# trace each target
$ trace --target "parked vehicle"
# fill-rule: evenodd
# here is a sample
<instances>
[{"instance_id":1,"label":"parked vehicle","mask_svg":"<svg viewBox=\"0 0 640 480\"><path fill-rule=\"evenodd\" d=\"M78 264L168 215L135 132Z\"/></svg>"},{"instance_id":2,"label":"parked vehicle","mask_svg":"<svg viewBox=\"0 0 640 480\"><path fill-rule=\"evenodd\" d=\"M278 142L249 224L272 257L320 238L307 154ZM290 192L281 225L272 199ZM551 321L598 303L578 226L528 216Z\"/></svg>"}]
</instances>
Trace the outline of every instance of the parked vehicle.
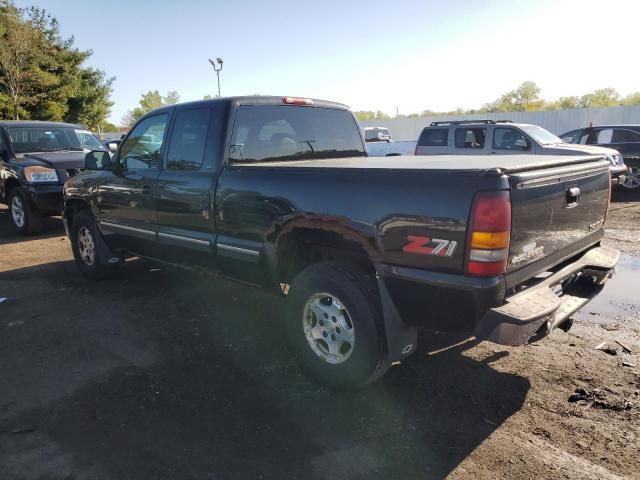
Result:
<instances>
[{"instance_id":1,"label":"parked vehicle","mask_svg":"<svg viewBox=\"0 0 640 480\"><path fill-rule=\"evenodd\" d=\"M144 116L128 134L113 159L103 150L86 155L86 171L66 181L64 218L77 266L88 277L102 277L115 271L126 255L139 255L191 268L206 269L286 297L286 332L304 367L326 384L340 388L360 388L381 376L394 363L416 351L417 328L462 332L502 344L518 345L539 339L557 327L568 329L571 315L600 291L618 260L618 251L600 246L610 191L609 162L602 156L556 156L528 155L367 158L359 126L347 107L333 102L285 97L235 97L163 107Z\"/></svg>"},{"instance_id":2,"label":"parked vehicle","mask_svg":"<svg viewBox=\"0 0 640 480\"><path fill-rule=\"evenodd\" d=\"M63 207L62 187L68 178L77 174L83 166L86 152L93 150L107 151L103 144L89 131L83 126L56 122L20 121L0 121L0 202L7 204L10 210L10 219L18 233L28 235L40 232L43 225L43 217L61 214Z\"/></svg>"},{"instance_id":3,"label":"parked vehicle","mask_svg":"<svg viewBox=\"0 0 640 480\"><path fill-rule=\"evenodd\" d=\"M466 120L462 121L446 121L432 122L429 126L424 128L418 140L415 155L439 155L443 154L476 155L532 154L541 155L604 155L610 163L610 170L614 184L623 183L628 173L621 154L613 149L596 146L569 144L545 129L536 125L519 124L506 120L499 121L489 120Z\"/></svg>"},{"instance_id":4,"label":"parked vehicle","mask_svg":"<svg viewBox=\"0 0 640 480\"><path fill-rule=\"evenodd\" d=\"M109 149L109 151L113 152L117 151L117 149L122 141L121 139L104 139L103 142L105 146Z\"/></svg>"},{"instance_id":5,"label":"parked vehicle","mask_svg":"<svg viewBox=\"0 0 640 480\"><path fill-rule=\"evenodd\" d=\"M416 142L407 141L397 142L393 141L391 134L388 128L384 127L365 127L363 131L366 145L366 149L369 156L376 157L407 155L413 154L415 148Z\"/></svg>"},{"instance_id":6,"label":"parked vehicle","mask_svg":"<svg viewBox=\"0 0 640 480\"><path fill-rule=\"evenodd\" d=\"M612 148L620 152L628 169L625 180L621 184L623 187L634 190L640 189L640 125L621 125L610 125L592 126L571 131L561 135L562 140L567 143L585 145L594 145Z\"/></svg>"}]
</instances>

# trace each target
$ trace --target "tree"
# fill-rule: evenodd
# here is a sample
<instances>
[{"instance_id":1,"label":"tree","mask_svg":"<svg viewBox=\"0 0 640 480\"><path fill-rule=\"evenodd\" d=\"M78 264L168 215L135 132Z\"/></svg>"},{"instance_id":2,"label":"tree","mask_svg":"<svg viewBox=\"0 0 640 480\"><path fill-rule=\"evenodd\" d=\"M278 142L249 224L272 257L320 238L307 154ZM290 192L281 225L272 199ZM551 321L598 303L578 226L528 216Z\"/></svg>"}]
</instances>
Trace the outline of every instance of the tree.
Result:
<instances>
[{"instance_id":1,"label":"tree","mask_svg":"<svg viewBox=\"0 0 640 480\"><path fill-rule=\"evenodd\" d=\"M22 107L35 101L32 91L37 80L36 73L32 67L36 62L40 49L42 41L37 32L27 24L21 21L18 10L11 4L4 2L0 6L0 82L10 100L13 118L19 120Z\"/></svg>"},{"instance_id":2,"label":"tree","mask_svg":"<svg viewBox=\"0 0 640 480\"><path fill-rule=\"evenodd\" d=\"M83 124L90 128L104 131L112 102L109 99L112 89L113 78L105 78L104 72L89 68L80 72L79 80L80 84L76 94L68 103L69 109L65 117L66 121Z\"/></svg>"},{"instance_id":3,"label":"tree","mask_svg":"<svg viewBox=\"0 0 640 480\"><path fill-rule=\"evenodd\" d=\"M637 92L630 94L625 97L622 102L623 105L628 106L640 105L640 92Z\"/></svg>"},{"instance_id":4,"label":"tree","mask_svg":"<svg viewBox=\"0 0 640 480\"><path fill-rule=\"evenodd\" d=\"M65 39L60 36L58 21L43 9L36 7L18 9L8 0L0 0L0 115L45 120L78 122L97 129L108 116L112 104L109 99L114 78L107 78L104 72L83 66L84 62L91 56L92 52L79 50L73 47L73 37Z\"/></svg>"},{"instance_id":5,"label":"tree","mask_svg":"<svg viewBox=\"0 0 640 480\"><path fill-rule=\"evenodd\" d=\"M180 98L179 94L175 91L169 91L163 98L160 94L158 90L153 90L142 94L139 102L139 106L129 111L123 116L122 121L123 125L130 127L138 121L142 116L151 111L160 107L177 103Z\"/></svg>"},{"instance_id":6,"label":"tree","mask_svg":"<svg viewBox=\"0 0 640 480\"><path fill-rule=\"evenodd\" d=\"M211 100L213 98L212 95L208 94L204 96L203 99L204 100Z\"/></svg>"},{"instance_id":7,"label":"tree","mask_svg":"<svg viewBox=\"0 0 640 480\"><path fill-rule=\"evenodd\" d=\"M172 105L177 103L180 101L180 97L177 91L169 91L167 93L163 99L163 104L166 105Z\"/></svg>"},{"instance_id":8,"label":"tree","mask_svg":"<svg viewBox=\"0 0 640 480\"><path fill-rule=\"evenodd\" d=\"M602 89L597 89L592 93L584 95L580 98L580 106L584 108L597 108L615 106L620 105L620 95L614 88L604 88Z\"/></svg>"},{"instance_id":9,"label":"tree","mask_svg":"<svg viewBox=\"0 0 640 480\"><path fill-rule=\"evenodd\" d=\"M539 98L540 88L534 82L526 81L514 90L506 93L493 102L484 105L482 109L485 112L501 112L524 111L538 110L544 108L544 102Z\"/></svg>"},{"instance_id":10,"label":"tree","mask_svg":"<svg viewBox=\"0 0 640 480\"><path fill-rule=\"evenodd\" d=\"M371 111L356 111L354 113L356 117L359 121L364 121L373 120L375 117L375 113Z\"/></svg>"}]
</instances>

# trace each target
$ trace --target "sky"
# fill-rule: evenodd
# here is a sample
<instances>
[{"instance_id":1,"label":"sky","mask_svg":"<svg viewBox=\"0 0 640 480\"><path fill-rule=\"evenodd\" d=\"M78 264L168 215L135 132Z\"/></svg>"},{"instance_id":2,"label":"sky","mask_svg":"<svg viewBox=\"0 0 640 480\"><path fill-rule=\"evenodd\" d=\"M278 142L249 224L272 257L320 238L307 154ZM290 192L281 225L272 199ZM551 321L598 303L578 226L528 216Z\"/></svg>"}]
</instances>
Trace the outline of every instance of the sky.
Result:
<instances>
[{"instance_id":1,"label":"sky","mask_svg":"<svg viewBox=\"0 0 640 480\"><path fill-rule=\"evenodd\" d=\"M301 96L341 101L355 110L381 110L389 114L476 108L529 80L537 83L546 99L587 93L597 88L614 87L623 95L640 90L640 64L636 56L640 0L520 0L500 1L480 0L334 1L184 0L180 1L138 0L99 2L88 0L14 0L17 6L39 5L59 19L63 36L74 36L76 47L94 51L87 64L114 76L111 121L118 125L126 112L136 106L142 93L156 89L162 94L175 89L183 102L217 94L216 77L207 59L221 57L224 62L221 78L221 96L256 94Z\"/></svg>"}]
</instances>

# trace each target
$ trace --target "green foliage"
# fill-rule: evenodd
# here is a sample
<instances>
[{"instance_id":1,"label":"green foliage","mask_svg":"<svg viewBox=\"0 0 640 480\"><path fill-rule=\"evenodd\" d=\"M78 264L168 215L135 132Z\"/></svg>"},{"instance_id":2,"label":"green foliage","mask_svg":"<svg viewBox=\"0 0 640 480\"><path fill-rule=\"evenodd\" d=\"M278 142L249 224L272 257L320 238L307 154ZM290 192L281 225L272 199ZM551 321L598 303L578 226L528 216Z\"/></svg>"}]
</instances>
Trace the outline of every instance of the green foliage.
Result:
<instances>
[{"instance_id":1,"label":"green foliage","mask_svg":"<svg viewBox=\"0 0 640 480\"><path fill-rule=\"evenodd\" d=\"M626 106L631 106L640 105L640 92L637 92L630 94L623 99L622 104Z\"/></svg>"},{"instance_id":2,"label":"green foliage","mask_svg":"<svg viewBox=\"0 0 640 480\"><path fill-rule=\"evenodd\" d=\"M142 94L139 102L139 106L127 112L122 119L122 124L129 127L133 126L139 119L147 113L163 106L179 103L180 97L177 91L169 91L163 98L160 94L158 90L153 90Z\"/></svg>"},{"instance_id":3,"label":"green foliage","mask_svg":"<svg viewBox=\"0 0 640 480\"><path fill-rule=\"evenodd\" d=\"M580 99L580 107L585 108L593 108L617 106L620 105L620 95L614 88L604 88L596 90L592 93L584 95Z\"/></svg>"},{"instance_id":4,"label":"green foliage","mask_svg":"<svg viewBox=\"0 0 640 480\"><path fill-rule=\"evenodd\" d=\"M371 111L360 111L354 112L358 120L362 121L371 120L383 120L391 118L382 111L379 110L375 112Z\"/></svg>"},{"instance_id":5,"label":"green foliage","mask_svg":"<svg viewBox=\"0 0 640 480\"><path fill-rule=\"evenodd\" d=\"M483 106L484 112L501 112L528 111L541 110L545 102L539 99L540 88L533 82L527 81L522 84L516 89L504 94L495 101Z\"/></svg>"},{"instance_id":6,"label":"green foliage","mask_svg":"<svg viewBox=\"0 0 640 480\"><path fill-rule=\"evenodd\" d=\"M209 100L213 99L212 95L207 94L207 96L206 94L203 98L203 100Z\"/></svg>"},{"instance_id":7,"label":"green foliage","mask_svg":"<svg viewBox=\"0 0 640 480\"><path fill-rule=\"evenodd\" d=\"M430 116L453 116L457 115L504 112L556 110L583 108L599 108L603 107L640 105L640 91L630 94L622 99L617 91L612 88L602 88L581 97L575 96L562 97L553 101L548 101L539 97L541 89L534 82L526 81L514 90L507 92L494 101L484 105L479 109L466 109L458 108L453 111L443 112L424 110L419 115L415 113L399 115L395 118L410 118ZM362 111L356 113L358 120L375 120L389 118L381 112Z\"/></svg>"},{"instance_id":8,"label":"green foliage","mask_svg":"<svg viewBox=\"0 0 640 480\"><path fill-rule=\"evenodd\" d=\"M83 124L93 129L98 129L108 116L112 105L110 98L114 78L107 78L104 72L82 65L92 54L91 50L83 51L73 47L73 37L65 39L60 36L58 21L43 9L36 7L17 9L10 0L0 0L0 116L5 117L74 122Z\"/></svg>"}]
</instances>

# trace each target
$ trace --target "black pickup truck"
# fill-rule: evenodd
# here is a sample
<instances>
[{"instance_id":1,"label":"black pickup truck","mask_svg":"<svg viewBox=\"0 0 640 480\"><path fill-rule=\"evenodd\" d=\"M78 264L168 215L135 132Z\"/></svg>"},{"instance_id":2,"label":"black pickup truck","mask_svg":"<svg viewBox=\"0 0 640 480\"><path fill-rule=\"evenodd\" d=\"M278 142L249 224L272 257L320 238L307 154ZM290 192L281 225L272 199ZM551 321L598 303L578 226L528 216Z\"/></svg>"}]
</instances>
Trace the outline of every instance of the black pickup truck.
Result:
<instances>
[{"instance_id":1,"label":"black pickup truck","mask_svg":"<svg viewBox=\"0 0 640 480\"><path fill-rule=\"evenodd\" d=\"M63 209L63 184L69 177L78 173L83 166L86 152L93 150L102 150L106 152L107 148L84 126L58 122L28 121L0 121L0 203L5 203L9 207L10 219L18 234L29 235L40 232L43 226L43 216L60 215Z\"/></svg>"},{"instance_id":2,"label":"black pickup truck","mask_svg":"<svg viewBox=\"0 0 640 480\"><path fill-rule=\"evenodd\" d=\"M104 151L87 154L86 171L66 181L64 220L77 264L88 276L101 277L115 271L126 255L142 256L188 267L210 270L286 297L286 327L292 345L307 369L324 383L343 388L359 388L381 376L394 363L415 352L418 328L469 333L500 344L518 345L537 340L557 327L568 329L573 314L600 291L618 261L619 252L600 246L610 195L609 161L600 156L399 156L387 158L367 157L361 133L351 112L343 104L291 97L241 97L183 104L158 109L144 116L124 139L112 160Z\"/></svg>"}]
</instances>

